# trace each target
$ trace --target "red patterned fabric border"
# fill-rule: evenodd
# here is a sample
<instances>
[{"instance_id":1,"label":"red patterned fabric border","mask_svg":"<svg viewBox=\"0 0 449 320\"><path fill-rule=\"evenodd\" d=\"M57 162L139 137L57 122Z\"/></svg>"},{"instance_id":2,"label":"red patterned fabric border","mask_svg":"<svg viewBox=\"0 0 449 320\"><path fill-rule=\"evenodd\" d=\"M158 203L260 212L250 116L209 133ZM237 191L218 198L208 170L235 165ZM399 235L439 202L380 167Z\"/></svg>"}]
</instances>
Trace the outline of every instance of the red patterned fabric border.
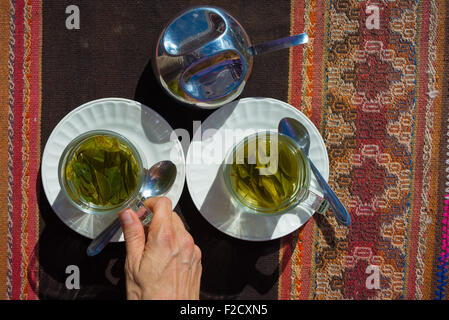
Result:
<instances>
[{"instance_id":1,"label":"red patterned fabric border","mask_svg":"<svg viewBox=\"0 0 449 320\"><path fill-rule=\"evenodd\" d=\"M436 0L423 1L291 0L290 34L306 32L311 36L308 45L290 48L288 102L306 114L320 130L327 147L330 163L329 183L352 215L352 226L348 228L339 225L330 210L326 216L315 216L299 230L280 240L278 298L283 299L448 299L448 230L447 177L448 163L447 156L449 77L449 64L445 59L449 45L448 37L449 9L445 2ZM37 299L39 295L39 266L37 255L39 220L36 192L40 162L41 98L42 5L40 0L7 0L0 4L1 48L5 49L0 55L0 101L3 106L0 119L4 149L0 154L4 172L0 172L0 195L6 200L0 212L0 299Z\"/></svg>"},{"instance_id":2,"label":"red patterned fabric border","mask_svg":"<svg viewBox=\"0 0 449 320\"><path fill-rule=\"evenodd\" d=\"M353 221L350 228L340 227L330 211L326 218L315 217L293 236L282 241L280 264L288 267L281 273L279 296L282 299L435 299L435 286L432 281L436 275L430 261L439 249L437 244L441 237L436 227L443 216L437 213L439 192L438 159L440 128L442 78L436 73L443 67L444 45L437 43L445 25L445 5L435 0L425 1L378 2L342 0L318 1L292 1L292 34L305 29L311 36L311 41L302 51L291 50L289 102L309 116L321 132L328 149L330 164L329 183L349 210ZM369 277L376 269L378 278L374 288ZM324 15L317 18L317 12Z\"/></svg>"},{"instance_id":3,"label":"red patterned fabric border","mask_svg":"<svg viewBox=\"0 0 449 320\"><path fill-rule=\"evenodd\" d=\"M8 181L10 193L9 201L8 236L7 286L6 291L7 299L36 299L38 282L36 269L30 269L30 259L36 246L39 233L39 218L36 195L36 185L40 159L40 105L41 22L41 1L29 0L25 1L11 0L10 4L11 38L9 47L11 75L10 84L9 129L9 177Z\"/></svg>"}]
</instances>

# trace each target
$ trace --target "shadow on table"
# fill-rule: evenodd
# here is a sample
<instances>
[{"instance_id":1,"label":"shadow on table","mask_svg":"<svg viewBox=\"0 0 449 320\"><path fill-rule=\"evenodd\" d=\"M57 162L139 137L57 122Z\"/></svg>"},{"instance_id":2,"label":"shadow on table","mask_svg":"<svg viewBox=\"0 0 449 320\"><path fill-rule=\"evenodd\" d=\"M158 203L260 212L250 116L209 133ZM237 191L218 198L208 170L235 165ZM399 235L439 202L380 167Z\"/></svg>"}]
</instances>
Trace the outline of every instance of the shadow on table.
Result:
<instances>
[{"instance_id":1,"label":"shadow on table","mask_svg":"<svg viewBox=\"0 0 449 320\"><path fill-rule=\"evenodd\" d=\"M268 294L276 285L280 274L284 270L285 265L279 269L278 258L278 252L280 248L279 240L261 241L253 241L239 240L226 235L213 227L209 235L199 240L199 245L203 252L203 262L204 270L202 288L202 296L206 298L225 298L229 299L238 298L242 290L251 290L245 294L245 298L259 298ZM259 229L261 235L273 234L276 227L276 222L271 224L272 220L265 217L253 217L249 220L248 213L235 211L229 196L225 190L223 179L217 175L211 187L214 191L207 194L202 206L202 212L209 212L208 220L220 229L239 233L241 237L253 238ZM212 214L214 209L217 214Z\"/></svg>"},{"instance_id":2,"label":"shadow on table","mask_svg":"<svg viewBox=\"0 0 449 320\"><path fill-rule=\"evenodd\" d=\"M313 217L325 240L327 245L332 249L336 247L337 245L338 240L336 237L334 228L330 223L328 220L329 210L325 215L319 214L317 213L313 215Z\"/></svg>"},{"instance_id":3,"label":"shadow on table","mask_svg":"<svg viewBox=\"0 0 449 320\"><path fill-rule=\"evenodd\" d=\"M193 133L193 121L203 121L214 111L194 108L187 105L180 104L166 94L158 82L152 70L151 63L151 59L144 68L137 84L134 97L135 100L151 108L161 115L171 126L174 129L182 128L188 130L191 138Z\"/></svg>"},{"instance_id":4,"label":"shadow on table","mask_svg":"<svg viewBox=\"0 0 449 320\"><path fill-rule=\"evenodd\" d=\"M202 251L202 259L203 271L201 287L201 299L240 298L259 298L264 296L273 298L277 298L277 289L276 285L279 275L278 253L280 246L279 240L257 242L253 242L236 239L224 234L207 222L195 207L186 186L185 186L180 200L178 212L187 228L194 238L196 243ZM214 111L209 110L195 109L189 106L179 104L167 95L160 86L153 73L150 60L142 73L137 86L134 99L153 109L166 119L174 129L186 129L193 138L193 121L203 121ZM213 123L212 127L219 128L223 123ZM228 113L232 112L232 108L228 108ZM227 119L225 115L219 119Z\"/></svg>"},{"instance_id":5,"label":"shadow on table","mask_svg":"<svg viewBox=\"0 0 449 320\"><path fill-rule=\"evenodd\" d=\"M123 243L113 243L107 246L100 255L93 257L86 256L86 250L91 240L78 234L66 226L53 211L45 195L41 181L41 171L39 171L36 188L41 219L40 236L37 244L32 253L28 267L28 278L32 289L40 299L122 299L126 297L124 274L125 248ZM66 273L66 268L71 265L79 268L80 289L67 289L66 280L73 272ZM35 274L38 269L40 274Z\"/></svg>"},{"instance_id":6,"label":"shadow on table","mask_svg":"<svg viewBox=\"0 0 449 320\"><path fill-rule=\"evenodd\" d=\"M30 258L28 269L28 277L31 288L42 299L126 299L126 292L124 276L125 248L124 243L112 243L105 248L100 255L93 257L86 256L86 250L91 240L78 234L66 226L53 211L45 196L39 171L36 188L41 221L40 234L38 242ZM185 185L177 210L202 252L203 273L200 298L205 299L236 298L277 298L276 282L285 265L279 271L278 256L280 245L278 240L259 242L252 242L236 239L223 234L207 222L197 210L191 199ZM196 109L175 103L160 87L151 69L150 61L143 71L136 88L134 99L150 107L160 114L174 129L181 128L186 129L192 138L193 132L193 121L204 121L213 111ZM78 266L80 274L80 289L67 289L66 282L71 273L66 273L67 266Z\"/></svg>"}]
</instances>

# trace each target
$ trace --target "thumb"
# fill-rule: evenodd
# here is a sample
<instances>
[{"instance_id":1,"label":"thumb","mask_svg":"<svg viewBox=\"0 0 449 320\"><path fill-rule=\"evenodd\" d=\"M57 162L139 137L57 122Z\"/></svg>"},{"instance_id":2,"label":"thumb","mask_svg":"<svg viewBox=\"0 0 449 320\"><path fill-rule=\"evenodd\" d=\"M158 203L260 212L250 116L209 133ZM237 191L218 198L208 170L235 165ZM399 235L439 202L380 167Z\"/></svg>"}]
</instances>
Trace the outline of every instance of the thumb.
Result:
<instances>
[{"instance_id":1,"label":"thumb","mask_svg":"<svg viewBox=\"0 0 449 320\"><path fill-rule=\"evenodd\" d=\"M139 266L141 257L144 249L145 243L145 235L143 227L138 217L134 211L130 209L126 209L119 214L119 218L121 223L122 229L124 235L126 246L127 257L129 261L132 266Z\"/></svg>"}]
</instances>

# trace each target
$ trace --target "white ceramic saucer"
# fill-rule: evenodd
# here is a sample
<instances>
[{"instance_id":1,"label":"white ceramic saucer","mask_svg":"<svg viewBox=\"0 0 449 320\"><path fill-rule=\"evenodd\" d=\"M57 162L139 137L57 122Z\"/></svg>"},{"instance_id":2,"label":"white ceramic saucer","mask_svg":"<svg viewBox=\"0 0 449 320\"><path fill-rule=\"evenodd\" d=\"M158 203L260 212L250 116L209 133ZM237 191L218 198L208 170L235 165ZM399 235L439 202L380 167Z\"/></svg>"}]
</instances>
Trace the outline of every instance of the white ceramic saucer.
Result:
<instances>
[{"instance_id":1,"label":"white ceramic saucer","mask_svg":"<svg viewBox=\"0 0 449 320\"><path fill-rule=\"evenodd\" d=\"M228 151L239 141L249 134L255 132L269 130L277 132L278 123L284 117L295 118L305 125L309 132L311 139L309 156L326 180L329 176L329 163L327 151L323 140L319 132L312 122L302 113L290 105L281 101L269 98L245 98L238 101L227 104L216 111L205 120L194 136L187 153L186 166L187 185L194 203L206 220L221 231L233 237L246 240L259 241L277 239L294 231L303 225L313 214L312 210L301 207L295 208L285 214L274 216L258 216L238 208L231 200L226 188L221 170L221 166ZM313 174L311 185L314 192L322 195L320 188Z\"/></svg>"},{"instance_id":2,"label":"white ceramic saucer","mask_svg":"<svg viewBox=\"0 0 449 320\"><path fill-rule=\"evenodd\" d=\"M173 186L166 195L172 202L174 207L180 199L185 179L185 162L183 150L179 140L170 140L173 128L160 115L150 108L135 101L119 98L106 98L88 102L75 109L65 116L53 130L46 144L42 159L42 181L46 196L53 209L65 224L75 231L89 238L93 238L103 230L116 216L115 214L109 215L99 215L83 213L71 205L62 193L58 178L58 167L60 156L65 148L74 138L87 131L102 129L114 131L124 136L131 141L147 164L148 168L157 162L163 160L171 160L177 166L177 176ZM120 230L111 241L123 241L123 235Z\"/></svg>"}]
</instances>

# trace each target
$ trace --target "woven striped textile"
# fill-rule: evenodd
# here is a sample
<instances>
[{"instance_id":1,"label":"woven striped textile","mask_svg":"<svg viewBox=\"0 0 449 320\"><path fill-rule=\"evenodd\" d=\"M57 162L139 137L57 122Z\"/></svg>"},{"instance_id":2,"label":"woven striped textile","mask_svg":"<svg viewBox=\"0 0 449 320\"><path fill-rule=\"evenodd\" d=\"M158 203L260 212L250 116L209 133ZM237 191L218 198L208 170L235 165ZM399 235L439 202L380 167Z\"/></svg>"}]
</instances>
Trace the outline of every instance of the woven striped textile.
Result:
<instances>
[{"instance_id":1,"label":"woven striped textile","mask_svg":"<svg viewBox=\"0 0 449 320\"><path fill-rule=\"evenodd\" d=\"M309 44L255 58L254 71L242 96L267 96L286 101L307 115L322 134L329 154L330 166L329 183L351 214L353 224L348 228L339 225L330 210L325 216L314 216L303 227L279 240L262 243L251 243L229 238L206 223L195 209L186 189L177 209L203 253L203 274L201 298L280 299L448 299L449 237L449 54L449 3L441 0L281 0L276 3L264 0L178 1L127 2L111 0L107 6L95 1L80 3L81 30L66 30L66 7L74 3L58 0L1 0L0 8L0 138L0 299L93 298L124 298L124 248L122 244L110 245L99 258L89 259L83 254L89 240L68 229L54 214L45 198L40 180L40 159L49 134L63 116L84 102L102 97L116 96L138 100L152 106L175 127L191 129L192 120L204 120L209 114L191 110L185 114L168 111L169 100L158 110L151 99L155 96L165 97L156 85L151 87L150 45L168 19L187 6L208 3L223 7L238 18L256 43L306 31L310 39ZM81 272L81 290L74 292L65 287L65 267L72 264L79 265ZM378 275L378 281L371 282L373 275Z\"/></svg>"},{"instance_id":2,"label":"woven striped textile","mask_svg":"<svg viewBox=\"0 0 449 320\"><path fill-rule=\"evenodd\" d=\"M294 234L282 240L280 263L287 266L281 274L279 285L279 297L285 299L447 299L448 228L447 203L443 200L447 189L448 90L447 85L447 28L448 10L446 1L395 1L308 0L291 2L291 28L293 34L304 28L312 38L309 46L291 49L290 65L289 102L307 114L321 131L329 152L330 164L330 184L350 212L353 222L349 229L339 226L332 214L326 219L316 219ZM380 273L379 288L370 288L366 281L371 273L369 266L375 266ZM367 22L373 11L372 7L377 7L380 20L377 28L372 28Z\"/></svg>"},{"instance_id":3,"label":"woven striped textile","mask_svg":"<svg viewBox=\"0 0 449 320\"><path fill-rule=\"evenodd\" d=\"M0 299L36 299L38 282L36 265L33 260L39 233L39 213L37 205L36 184L40 160L40 153L41 63L41 2L36 0L22 1L0 1L0 31L1 52L0 61L0 83L2 146L1 151L1 182L0 239Z\"/></svg>"}]
</instances>

